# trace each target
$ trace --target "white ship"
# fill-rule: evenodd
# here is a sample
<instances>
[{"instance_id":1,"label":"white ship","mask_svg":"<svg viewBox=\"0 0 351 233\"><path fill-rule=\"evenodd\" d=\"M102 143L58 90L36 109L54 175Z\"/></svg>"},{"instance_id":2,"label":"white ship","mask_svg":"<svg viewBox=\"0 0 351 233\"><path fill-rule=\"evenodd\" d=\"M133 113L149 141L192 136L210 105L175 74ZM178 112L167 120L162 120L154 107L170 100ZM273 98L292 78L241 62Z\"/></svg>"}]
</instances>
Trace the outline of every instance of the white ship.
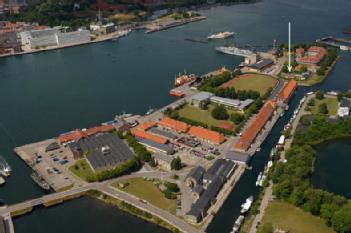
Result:
<instances>
[{"instance_id":1,"label":"white ship","mask_svg":"<svg viewBox=\"0 0 351 233\"><path fill-rule=\"evenodd\" d=\"M240 215L235 222L232 230L231 233L234 233L239 232L241 226L243 222L245 217L242 215Z\"/></svg>"},{"instance_id":2,"label":"white ship","mask_svg":"<svg viewBox=\"0 0 351 233\"><path fill-rule=\"evenodd\" d=\"M252 197L254 196L249 196L251 197L247 198L245 203L241 205L242 209L241 208L241 213L243 214L249 211L253 203L254 198Z\"/></svg>"},{"instance_id":3,"label":"white ship","mask_svg":"<svg viewBox=\"0 0 351 233\"><path fill-rule=\"evenodd\" d=\"M211 40L212 39L224 39L230 37L231 37L236 33L232 32L229 32L225 31L227 32L222 32L214 34L209 35L207 38Z\"/></svg>"},{"instance_id":4,"label":"white ship","mask_svg":"<svg viewBox=\"0 0 351 233\"><path fill-rule=\"evenodd\" d=\"M256 182L256 186L259 186L262 178L263 173L261 172L260 172L257 178Z\"/></svg>"},{"instance_id":5,"label":"white ship","mask_svg":"<svg viewBox=\"0 0 351 233\"><path fill-rule=\"evenodd\" d=\"M2 175L6 177L11 175L11 171L12 171L10 166L9 166L4 158L0 155L0 175Z\"/></svg>"},{"instance_id":6,"label":"white ship","mask_svg":"<svg viewBox=\"0 0 351 233\"><path fill-rule=\"evenodd\" d=\"M226 54L247 57L254 54L252 51L243 49L240 49L234 46L218 46L220 47L216 47L216 51Z\"/></svg>"},{"instance_id":7,"label":"white ship","mask_svg":"<svg viewBox=\"0 0 351 233\"><path fill-rule=\"evenodd\" d=\"M0 186L4 184L5 184L6 180L5 182L5 179L0 176Z\"/></svg>"}]
</instances>

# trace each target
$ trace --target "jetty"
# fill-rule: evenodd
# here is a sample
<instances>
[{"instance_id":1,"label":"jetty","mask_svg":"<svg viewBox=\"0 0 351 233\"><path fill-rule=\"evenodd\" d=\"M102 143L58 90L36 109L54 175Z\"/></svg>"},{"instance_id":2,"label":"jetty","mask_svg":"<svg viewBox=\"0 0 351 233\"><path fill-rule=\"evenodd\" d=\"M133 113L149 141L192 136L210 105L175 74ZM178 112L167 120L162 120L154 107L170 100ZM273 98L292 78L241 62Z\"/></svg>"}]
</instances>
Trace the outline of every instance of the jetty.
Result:
<instances>
[{"instance_id":1,"label":"jetty","mask_svg":"<svg viewBox=\"0 0 351 233\"><path fill-rule=\"evenodd\" d=\"M336 38L332 36L327 36L329 37L320 38L322 39L317 39L316 42L324 44L330 46L338 48L345 51L351 51L351 39L343 38Z\"/></svg>"}]
</instances>

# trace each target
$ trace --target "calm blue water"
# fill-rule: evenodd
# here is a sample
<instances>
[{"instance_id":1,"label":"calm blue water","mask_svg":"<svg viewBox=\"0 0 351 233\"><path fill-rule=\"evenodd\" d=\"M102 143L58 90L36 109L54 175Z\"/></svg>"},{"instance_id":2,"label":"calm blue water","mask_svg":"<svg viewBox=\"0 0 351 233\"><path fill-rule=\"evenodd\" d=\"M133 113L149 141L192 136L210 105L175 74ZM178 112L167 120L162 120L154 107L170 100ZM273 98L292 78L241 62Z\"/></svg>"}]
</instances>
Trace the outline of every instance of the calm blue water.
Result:
<instances>
[{"instance_id":1,"label":"calm blue water","mask_svg":"<svg viewBox=\"0 0 351 233\"><path fill-rule=\"evenodd\" d=\"M173 85L174 75L186 69L188 73L202 74L223 66L235 67L243 60L238 57L228 56L216 53L214 49L216 45L234 43L242 45L270 46L275 38L280 43L287 43L287 23L292 21L292 39L296 42L311 42L318 38L330 35L342 36L342 29L351 26L351 2L347 0L332 1L328 0L267 0L253 4L214 8L201 12L208 16L207 20L157 33L147 35L142 32L135 32L117 42L108 42L36 54L0 59L0 153L8 160L15 173L8 179L5 187L0 188L0 197L8 203L12 203L39 196L44 193L28 178L30 171L21 160L16 157L13 152L14 146L49 138L71 129L92 126L111 119L123 111L135 113L145 113L149 107L160 107L174 100L168 94L169 88ZM346 91L351 88L350 74L351 54L342 52L342 57L335 69L325 82L313 88L300 88L292 101L290 110L278 123L269 137L252 161L253 170L246 172L209 228L208 232L229 232L235 219L238 215L240 204L251 194L257 195L259 191L254 184L258 174L266 163L270 149L277 143L281 131L303 94L313 89L336 90ZM18 232L54 232L45 221L45 217L37 211L30 215L14 221ZM186 41L186 38L204 39L211 31L234 30L237 34L234 40L212 42L205 44ZM76 203L59 206L68 218L76 218L73 212L75 208L83 207L81 201ZM83 231L88 233L93 232L94 221L91 215L81 215L81 220L92 227ZM42 219L42 226L33 228L28 224L26 229L19 227L24 222L38 221ZM92 210L100 203L88 204L89 200L83 204L85 208ZM104 220L106 226L113 226L113 218ZM138 223L139 232L143 232L144 223Z\"/></svg>"}]
</instances>

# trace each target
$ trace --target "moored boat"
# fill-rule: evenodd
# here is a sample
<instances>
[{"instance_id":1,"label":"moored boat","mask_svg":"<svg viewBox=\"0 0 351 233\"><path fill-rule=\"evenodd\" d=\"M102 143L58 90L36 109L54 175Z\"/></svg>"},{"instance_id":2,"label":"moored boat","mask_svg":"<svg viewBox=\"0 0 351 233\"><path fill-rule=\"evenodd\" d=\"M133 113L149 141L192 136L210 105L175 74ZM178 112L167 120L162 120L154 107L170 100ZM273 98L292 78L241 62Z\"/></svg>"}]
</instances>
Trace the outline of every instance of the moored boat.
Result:
<instances>
[{"instance_id":1,"label":"moored boat","mask_svg":"<svg viewBox=\"0 0 351 233\"><path fill-rule=\"evenodd\" d=\"M12 170L11 168L4 158L0 155L0 175L2 175L6 177L11 175Z\"/></svg>"},{"instance_id":2,"label":"moored boat","mask_svg":"<svg viewBox=\"0 0 351 233\"><path fill-rule=\"evenodd\" d=\"M236 219L236 220L235 222L232 230L231 233L234 233L239 232L241 226L244 220L245 216L241 215Z\"/></svg>"},{"instance_id":3,"label":"moored boat","mask_svg":"<svg viewBox=\"0 0 351 233\"><path fill-rule=\"evenodd\" d=\"M250 209L253 203L254 198L255 197L251 196L247 198L245 203L241 205L242 209L241 210L241 214L243 214L247 213Z\"/></svg>"}]
</instances>

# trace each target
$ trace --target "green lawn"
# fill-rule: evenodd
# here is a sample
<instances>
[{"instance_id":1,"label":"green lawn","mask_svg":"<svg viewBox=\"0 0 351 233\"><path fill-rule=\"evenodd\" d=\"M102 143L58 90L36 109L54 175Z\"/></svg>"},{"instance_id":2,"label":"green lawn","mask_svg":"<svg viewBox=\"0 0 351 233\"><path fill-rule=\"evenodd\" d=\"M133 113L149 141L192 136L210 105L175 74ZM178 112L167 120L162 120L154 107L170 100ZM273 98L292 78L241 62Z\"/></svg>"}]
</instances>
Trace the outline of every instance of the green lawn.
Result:
<instances>
[{"instance_id":1,"label":"green lawn","mask_svg":"<svg viewBox=\"0 0 351 233\"><path fill-rule=\"evenodd\" d=\"M95 174L87 162L86 159L79 159L75 164L70 167L69 168L70 171L82 179L86 181L87 181L87 178L90 177L94 176Z\"/></svg>"},{"instance_id":2,"label":"green lawn","mask_svg":"<svg viewBox=\"0 0 351 233\"><path fill-rule=\"evenodd\" d=\"M285 230L289 230L290 233L335 233L332 229L326 226L323 220L308 213L290 204L284 202L276 201L272 201L267 208L259 229L257 233L262 233L262 226L267 223L272 223L274 228L279 228Z\"/></svg>"},{"instance_id":3,"label":"green lawn","mask_svg":"<svg viewBox=\"0 0 351 233\"><path fill-rule=\"evenodd\" d=\"M187 104L182 108L179 111L179 115L186 118L203 123L208 124L206 125L220 127L220 125L224 123L228 123L230 121L222 120L217 120L212 117L211 113L212 109L213 111L214 105L209 105L207 110L204 110ZM229 115L235 112L237 111L231 109L227 109Z\"/></svg>"},{"instance_id":4,"label":"green lawn","mask_svg":"<svg viewBox=\"0 0 351 233\"><path fill-rule=\"evenodd\" d=\"M221 86L225 88L229 87L233 87L237 90L251 90L259 92L262 95L266 93L271 87L273 88L277 84L277 80L274 78L270 76L261 74L255 74L251 73L253 74L244 74L227 82Z\"/></svg>"},{"instance_id":5,"label":"green lawn","mask_svg":"<svg viewBox=\"0 0 351 233\"><path fill-rule=\"evenodd\" d=\"M338 101L336 97L325 97L324 99L320 100L319 100L315 98L315 107L314 105L311 109L311 112L314 114L318 114L319 112L319 108L318 108L320 104L325 103L327 104L327 107L330 115L335 115L337 114L338 106Z\"/></svg>"},{"instance_id":6,"label":"green lawn","mask_svg":"<svg viewBox=\"0 0 351 233\"><path fill-rule=\"evenodd\" d=\"M113 186L121 190L122 191L129 193L148 202L153 205L170 212L170 213L175 214L176 212L176 200L174 199L168 199L164 197L164 195L152 181L149 181L142 178L132 178L125 181L129 183L130 184L123 188L119 187L118 183L113 184Z\"/></svg>"}]
</instances>

